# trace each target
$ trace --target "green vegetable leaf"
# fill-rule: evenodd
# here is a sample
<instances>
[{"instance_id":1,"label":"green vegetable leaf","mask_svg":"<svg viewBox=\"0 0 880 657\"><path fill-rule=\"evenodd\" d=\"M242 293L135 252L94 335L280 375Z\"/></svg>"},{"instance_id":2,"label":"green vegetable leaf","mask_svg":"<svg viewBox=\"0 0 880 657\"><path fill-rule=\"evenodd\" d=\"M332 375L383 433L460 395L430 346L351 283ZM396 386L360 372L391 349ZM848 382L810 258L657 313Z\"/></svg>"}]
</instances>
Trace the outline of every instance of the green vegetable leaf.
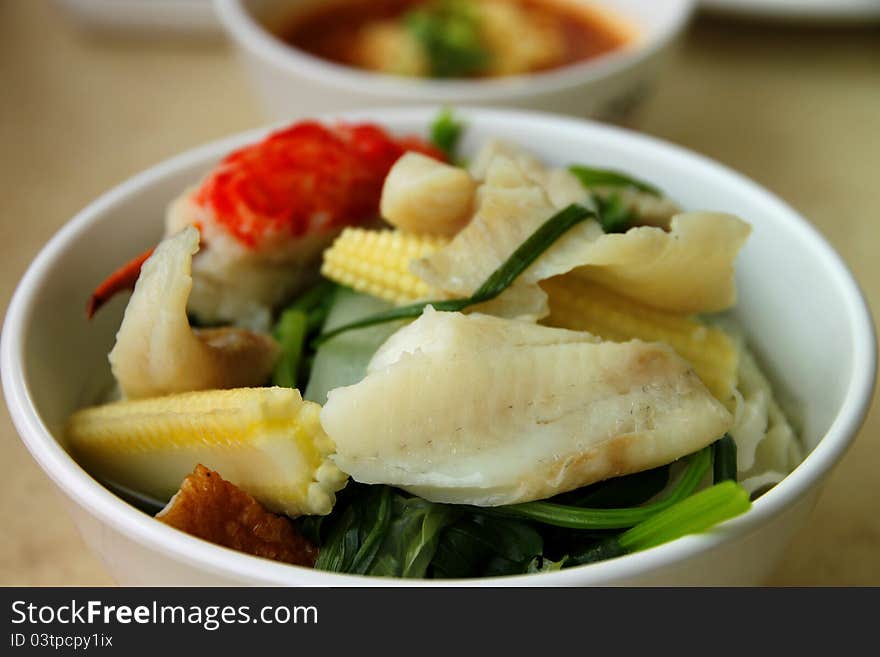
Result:
<instances>
[{"instance_id":1,"label":"green vegetable leaf","mask_svg":"<svg viewBox=\"0 0 880 657\"><path fill-rule=\"evenodd\" d=\"M457 147L464 130L464 124L455 119L451 109L447 107L441 110L433 122L430 129L430 139L433 144L445 153L449 162L453 162L457 161Z\"/></svg>"},{"instance_id":2,"label":"green vegetable leaf","mask_svg":"<svg viewBox=\"0 0 880 657\"><path fill-rule=\"evenodd\" d=\"M321 547L315 568L329 571L362 574L368 573L381 546L392 517L392 489L385 486L358 487L360 494L356 496L335 521L326 541Z\"/></svg>"},{"instance_id":3,"label":"green vegetable leaf","mask_svg":"<svg viewBox=\"0 0 880 657\"><path fill-rule=\"evenodd\" d=\"M532 561L543 552L543 539L540 533L528 523L516 519L487 515L463 506L461 518L442 533L431 567L434 578L460 578L524 573Z\"/></svg>"},{"instance_id":4,"label":"green vegetable leaf","mask_svg":"<svg viewBox=\"0 0 880 657\"><path fill-rule=\"evenodd\" d=\"M662 192L657 187L618 171L595 168L582 165L573 165L568 168L580 181L583 186L588 189L599 187L631 187L658 197L662 196Z\"/></svg>"},{"instance_id":5,"label":"green vegetable leaf","mask_svg":"<svg viewBox=\"0 0 880 657\"><path fill-rule=\"evenodd\" d=\"M413 37L419 42L428 58L431 76L442 78L465 77L480 74L485 68L491 55L484 46L480 36L479 20L470 4L462 0L436 0L424 4L404 14L404 25Z\"/></svg>"},{"instance_id":6,"label":"green vegetable leaf","mask_svg":"<svg viewBox=\"0 0 880 657\"><path fill-rule=\"evenodd\" d=\"M637 217L629 209L623 202L619 194L614 193L604 198L597 196L595 198L599 211L598 215L599 221L605 233L623 233L633 226Z\"/></svg>"},{"instance_id":7,"label":"green vegetable leaf","mask_svg":"<svg viewBox=\"0 0 880 657\"><path fill-rule=\"evenodd\" d=\"M610 479L566 493L557 496L547 501L562 505L595 508L618 508L643 504L663 490L669 482L669 466L665 465L650 470Z\"/></svg>"},{"instance_id":8,"label":"green vegetable leaf","mask_svg":"<svg viewBox=\"0 0 880 657\"><path fill-rule=\"evenodd\" d=\"M405 497L399 494L394 496L393 503L392 520L372 566L368 572L372 575L411 578L423 578L436 551L441 531L454 521L459 514L454 506L432 503L417 497Z\"/></svg>"},{"instance_id":9,"label":"green vegetable leaf","mask_svg":"<svg viewBox=\"0 0 880 657\"><path fill-rule=\"evenodd\" d=\"M306 339L308 323L308 315L303 311L296 309L288 309L282 313L275 327L274 336L281 347L281 353L276 363L272 379L272 385L293 388L297 387L299 371Z\"/></svg>"},{"instance_id":10,"label":"green vegetable leaf","mask_svg":"<svg viewBox=\"0 0 880 657\"><path fill-rule=\"evenodd\" d=\"M273 331L273 335L281 348L281 353L276 363L271 384L278 386L296 388L301 381L305 368L304 363L310 355L306 337L322 326L336 285L329 281L323 280L297 299L280 314Z\"/></svg>"},{"instance_id":11,"label":"green vegetable leaf","mask_svg":"<svg viewBox=\"0 0 880 657\"><path fill-rule=\"evenodd\" d=\"M401 326L397 322L349 333L320 345L317 351L303 398L323 405L326 401L327 393L334 388L351 385L361 380L365 374L368 363L380 345ZM360 293L340 286L332 296L332 303L324 325L325 332L392 308L391 304L370 295Z\"/></svg>"}]
</instances>

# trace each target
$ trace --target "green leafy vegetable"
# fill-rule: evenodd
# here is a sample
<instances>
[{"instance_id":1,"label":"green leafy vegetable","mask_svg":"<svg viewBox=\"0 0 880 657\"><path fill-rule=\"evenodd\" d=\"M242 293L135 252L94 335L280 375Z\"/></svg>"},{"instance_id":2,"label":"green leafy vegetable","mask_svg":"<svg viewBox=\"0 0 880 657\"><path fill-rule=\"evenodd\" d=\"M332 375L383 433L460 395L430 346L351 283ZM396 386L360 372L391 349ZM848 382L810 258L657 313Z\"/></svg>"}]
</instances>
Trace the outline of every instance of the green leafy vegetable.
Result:
<instances>
[{"instance_id":1,"label":"green leafy vegetable","mask_svg":"<svg viewBox=\"0 0 880 657\"><path fill-rule=\"evenodd\" d=\"M596 196L595 198L599 211L598 215L599 221L605 233L621 233L625 232L635 224L636 217L623 202L619 194L614 193L605 198Z\"/></svg>"},{"instance_id":2,"label":"green leafy vegetable","mask_svg":"<svg viewBox=\"0 0 880 657\"><path fill-rule=\"evenodd\" d=\"M384 486L371 486L349 504L335 522L326 542L322 545L315 565L317 569L357 574L367 574L385 538L386 531L391 522L393 490Z\"/></svg>"},{"instance_id":3,"label":"green leafy vegetable","mask_svg":"<svg viewBox=\"0 0 880 657\"><path fill-rule=\"evenodd\" d=\"M479 74L485 69L491 55L481 41L479 21L470 4L462 0L434 0L407 12L404 17L404 25L409 32L419 43L427 56L431 76L442 78L465 77Z\"/></svg>"},{"instance_id":4,"label":"green leafy vegetable","mask_svg":"<svg viewBox=\"0 0 880 657\"><path fill-rule=\"evenodd\" d=\"M292 388L297 388L298 375L306 339L308 320L308 314L298 309L288 309L282 313L275 327L274 336L281 347L281 354L276 364L272 379L273 385Z\"/></svg>"},{"instance_id":5,"label":"green leafy vegetable","mask_svg":"<svg viewBox=\"0 0 880 657\"><path fill-rule=\"evenodd\" d=\"M457 147L464 130L464 125L454 117L451 109L447 107L441 110L433 122L430 129L430 139L433 144L445 153L449 162L453 162L457 161Z\"/></svg>"},{"instance_id":6,"label":"green leafy vegetable","mask_svg":"<svg viewBox=\"0 0 880 657\"><path fill-rule=\"evenodd\" d=\"M693 493L711 466L711 447L707 447L689 457L688 465L682 476L668 496L661 500L648 505L614 509L590 509L568 506L541 501L530 502L496 508L496 512L527 519L555 526L576 529L599 530L631 527L680 501Z\"/></svg>"},{"instance_id":7,"label":"green leafy vegetable","mask_svg":"<svg viewBox=\"0 0 880 657\"><path fill-rule=\"evenodd\" d=\"M548 219L524 242L519 246L509 258L490 275L471 297L459 299L427 301L399 307L346 324L324 332L314 342L315 347L344 332L393 321L418 317L427 305L431 305L438 311L460 311L470 306L485 302L497 297L525 270L560 237L573 227L590 218L596 217L597 211L595 207L587 207L577 204L571 204Z\"/></svg>"},{"instance_id":8,"label":"green leafy vegetable","mask_svg":"<svg viewBox=\"0 0 880 657\"><path fill-rule=\"evenodd\" d=\"M453 506L432 503L417 497L406 497L394 494L393 503L392 520L369 574L379 576L389 576L407 578L425 578L428 567L436 552L440 533L444 529L459 515L459 511Z\"/></svg>"},{"instance_id":9,"label":"green leafy vegetable","mask_svg":"<svg viewBox=\"0 0 880 657\"><path fill-rule=\"evenodd\" d=\"M588 189L599 187L631 187L658 197L662 196L662 192L656 187L646 182L639 180L621 172L578 165L573 165L568 168L580 181L583 186Z\"/></svg>"},{"instance_id":10,"label":"green leafy vegetable","mask_svg":"<svg viewBox=\"0 0 880 657\"><path fill-rule=\"evenodd\" d=\"M516 519L488 515L468 509L463 509L459 520L446 529L441 536L431 567L433 578L461 578L525 573L531 562L543 553L543 540L541 534L528 523Z\"/></svg>"},{"instance_id":11,"label":"green leafy vegetable","mask_svg":"<svg viewBox=\"0 0 880 657\"><path fill-rule=\"evenodd\" d=\"M301 381L305 362L310 354L307 353L307 337L322 327L336 285L328 281L322 281L306 292L280 314L273 331L273 335L281 347L281 354L276 364L272 379L273 385L285 387L296 388Z\"/></svg>"},{"instance_id":12,"label":"green leafy vegetable","mask_svg":"<svg viewBox=\"0 0 880 657\"><path fill-rule=\"evenodd\" d=\"M713 481L717 484L727 480L736 482L737 478L737 447L735 441L729 434L725 434L724 436L713 444Z\"/></svg>"},{"instance_id":13,"label":"green leafy vegetable","mask_svg":"<svg viewBox=\"0 0 880 657\"><path fill-rule=\"evenodd\" d=\"M650 470L610 479L566 493L557 496L547 501L562 505L595 508L608 508L634 506L642 504L662 491L669 483L669 466L665 465Z\"/></svg>"},{"instance_id":14,"label":"green leafy vegetable","mask_svg":"<svg viewBox=\"0 0 880 657\"><path fill-rule=\"evenodd\" d=\"M365 374L368 363L380 345L400 327L400 323L389 323L342 335L333 340L321 344L316 353L304 398L323 405L326 401L327 393L334 388L351 385L361 380ZM331 297L329 312L324 323L324 330L329 330L392 308L391 304L372 296L359 293L344 287L339 287Z\"/></svg>"}]
</instances>

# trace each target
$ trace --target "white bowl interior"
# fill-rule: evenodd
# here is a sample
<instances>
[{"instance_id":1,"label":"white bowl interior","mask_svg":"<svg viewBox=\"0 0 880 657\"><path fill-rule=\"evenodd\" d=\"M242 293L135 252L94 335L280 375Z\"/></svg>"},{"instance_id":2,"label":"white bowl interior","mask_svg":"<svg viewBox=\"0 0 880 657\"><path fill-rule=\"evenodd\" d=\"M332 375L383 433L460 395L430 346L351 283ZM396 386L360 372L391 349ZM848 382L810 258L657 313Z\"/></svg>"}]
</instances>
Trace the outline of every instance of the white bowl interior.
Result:
<instances>
[{"instance_id":1,"label":"white bowl interior","mask_svg":"<svg viewBox=\"0 0 880 657\"><path fill-rule=\"evenodd\" d=\"M702 158L666 144L616 129L544 115L485 111L462 111L469 126L463 146L471 152L488 136L506 138L527 146L547 160L560 165L577 162L624 170L658 185L687 208L729 211L747 219L755 229L738 261L739 303L734 313L773 379L801 411L802 438L808 451L817 447L834 424L836 433L823 462L802 476L798 471L758 501L747 517L765 510L764 519L812 484L833 464L855 432L869 400L874 373L873 335L869 316L847 270L819 235L782 203L741 176ZM22 407L11 409L15 418L33 409L45 428L30 424L22 434L37 458L54 439L63 444L63 426L71 411L95 400L111 381L107 358L125 301L117 298L91 322L85 320L84 305L94 285L122 262L156 242L162 232L163 214L168 203L235 146L252 141L261 133L249 133L184 154L129 181L82 212L46 247L20 287L4 336L4 383L8 397ZM421 109L371 112L367 115L403 133L423 132L435 110ZM52 475L64 488L98 486L70 461L54 465ZM598 573L605 565L600 563L585 568ZM705 537L690 537L676 543L697 542ZM12 387L21 387L20 398L9 392Z\"/></svg>"}]
</instances>

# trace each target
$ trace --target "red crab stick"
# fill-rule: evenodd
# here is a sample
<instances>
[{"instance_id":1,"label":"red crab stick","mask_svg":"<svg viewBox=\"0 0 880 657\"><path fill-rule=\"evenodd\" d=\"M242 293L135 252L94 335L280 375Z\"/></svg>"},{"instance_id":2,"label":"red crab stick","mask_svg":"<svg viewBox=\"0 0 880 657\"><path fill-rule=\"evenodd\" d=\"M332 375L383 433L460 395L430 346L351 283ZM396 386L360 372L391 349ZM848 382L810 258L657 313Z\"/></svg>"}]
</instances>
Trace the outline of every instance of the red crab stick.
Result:
<instances>
[{"instance_id":1,"label":"red crab stick","mask_svg":"<svg viewBox=\"0 0 880 657\"><path fill-rule=\"evenodd\" d=\"M377 125L340 123L329 127L313 121L302 121L270 135L260 142L246 146L228 155L204 180L192 197L195 204L245 248L258 251L276 246L279 240L294 239L319 231L324 232L368 221L377 216L383 181L394 162L407 151L415 150L440 160L446 159L441 151L418 137L394 138ZM97 288L88 303L87 311L89 318L117 292L133 288L142 264L152 250L128 263L115 272Z\"/></svg>"},{"instance_id":2,"label":"red crab stick","mask_svg":"<svg viewBox=\"0 0 880 657\"><path fill-rule=\"evenodd\" d=\"M154 249L150 249L134 258L115 271L97 287L91 296L87 304L86 312L89 319L93 317L97 310L119 292L125 290L133 290L143 264L152 254Z\"/></svg>"}]
</instances>

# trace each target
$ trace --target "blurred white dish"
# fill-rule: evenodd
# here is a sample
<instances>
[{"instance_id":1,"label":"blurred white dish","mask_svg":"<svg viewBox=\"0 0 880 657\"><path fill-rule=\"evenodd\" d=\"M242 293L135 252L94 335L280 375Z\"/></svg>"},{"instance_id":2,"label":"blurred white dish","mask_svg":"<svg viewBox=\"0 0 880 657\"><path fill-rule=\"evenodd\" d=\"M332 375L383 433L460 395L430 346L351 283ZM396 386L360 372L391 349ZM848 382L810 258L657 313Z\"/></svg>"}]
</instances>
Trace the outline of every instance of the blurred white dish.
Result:
<instances>
[{"instance_id":1,"label":"blurred white dish","mask_svg":"<svg viewBox=\"0 0 880 657\"><path fill-rule=\"evenodd\" d=\"M754 226L738 265L739 302L734 313L778 388L796 400L802 411L802 437L808 456L787 478L756 501L750 511L704 534L691 536L636 554L557 572L507 578L463 580L468 585L684 585L758 584L768 575L797 528L805 523L828 473L854 439L870 403L876 372L876 343L871 315L847 267L818 232L792 209L752 181L708 159L654 139L602 125L544 114L476 109L459 111L469 128L463 145L466 153L491 136L514 141L559 165L579 161L627 171L658 185L688 209L705 208L739 214ZM54 236L30 266L14 295L3 328L0 362L4 392L13 420L30 452L64 493L81 532L120 584L136 585L239 584L322 585L405 585L413 582L333 574L256 558L208 543L161 524L112 494L78 466L63 448L63 428L72 410L94 402L111 381L107 357L124 308L124 299L115 299L89 324L83 308L92 288L128 254L141 252L160 238L167 202L200 177L230 151L265 135L262 130L228 138L180 155L133 178L96 200ZM400 133L424 133L437 108L413 108L346 113L345 120L375 120Z\"/></svg>"},{"instance_id":2,"label":"blurred white dish","mask_svg":"<svg viewBox=\"0 0 880 657\"><path fill-rule=\"evenodd\" d=\"M76 21L86 28L112 32L152 34L172 34L202 36L218 36L222 31L210 0L56 0Z\"/></svg>"},{"instance_id":3,"label":"blurred white dish","mask_svg":"<svg viewBox=\"0 0 880 657\"><path fill-rule=\"evenodd\" d=\"M601 7L636 28L638 35L628 47L573 65L541 73L477 80L438 80L409 78L375 73L340 65L308 54L283 42L271 31L290 11L309 0L214 0L218 15L224 27L241 52L245 66L269 115L280 120L354 108L416 104L487 105L534 109L607 119L620 118L648 95L661 68L665 53L686 25L694 7L694 0L605 0L601 2L573 1Z\"/></svg>"},{"instance_id":4,"label":"blurred white dish","mask_svg":"<svg viewBox=\"0 0 880 657\"><path fill-rule=\"evenodd\" d=\"M746 17L784 21L795 21L819 23L832 23L850 22L854 23L869 22L880 20L880 0L701 0L701 7L715 12Z\"/></svg>"}]
</instances>

